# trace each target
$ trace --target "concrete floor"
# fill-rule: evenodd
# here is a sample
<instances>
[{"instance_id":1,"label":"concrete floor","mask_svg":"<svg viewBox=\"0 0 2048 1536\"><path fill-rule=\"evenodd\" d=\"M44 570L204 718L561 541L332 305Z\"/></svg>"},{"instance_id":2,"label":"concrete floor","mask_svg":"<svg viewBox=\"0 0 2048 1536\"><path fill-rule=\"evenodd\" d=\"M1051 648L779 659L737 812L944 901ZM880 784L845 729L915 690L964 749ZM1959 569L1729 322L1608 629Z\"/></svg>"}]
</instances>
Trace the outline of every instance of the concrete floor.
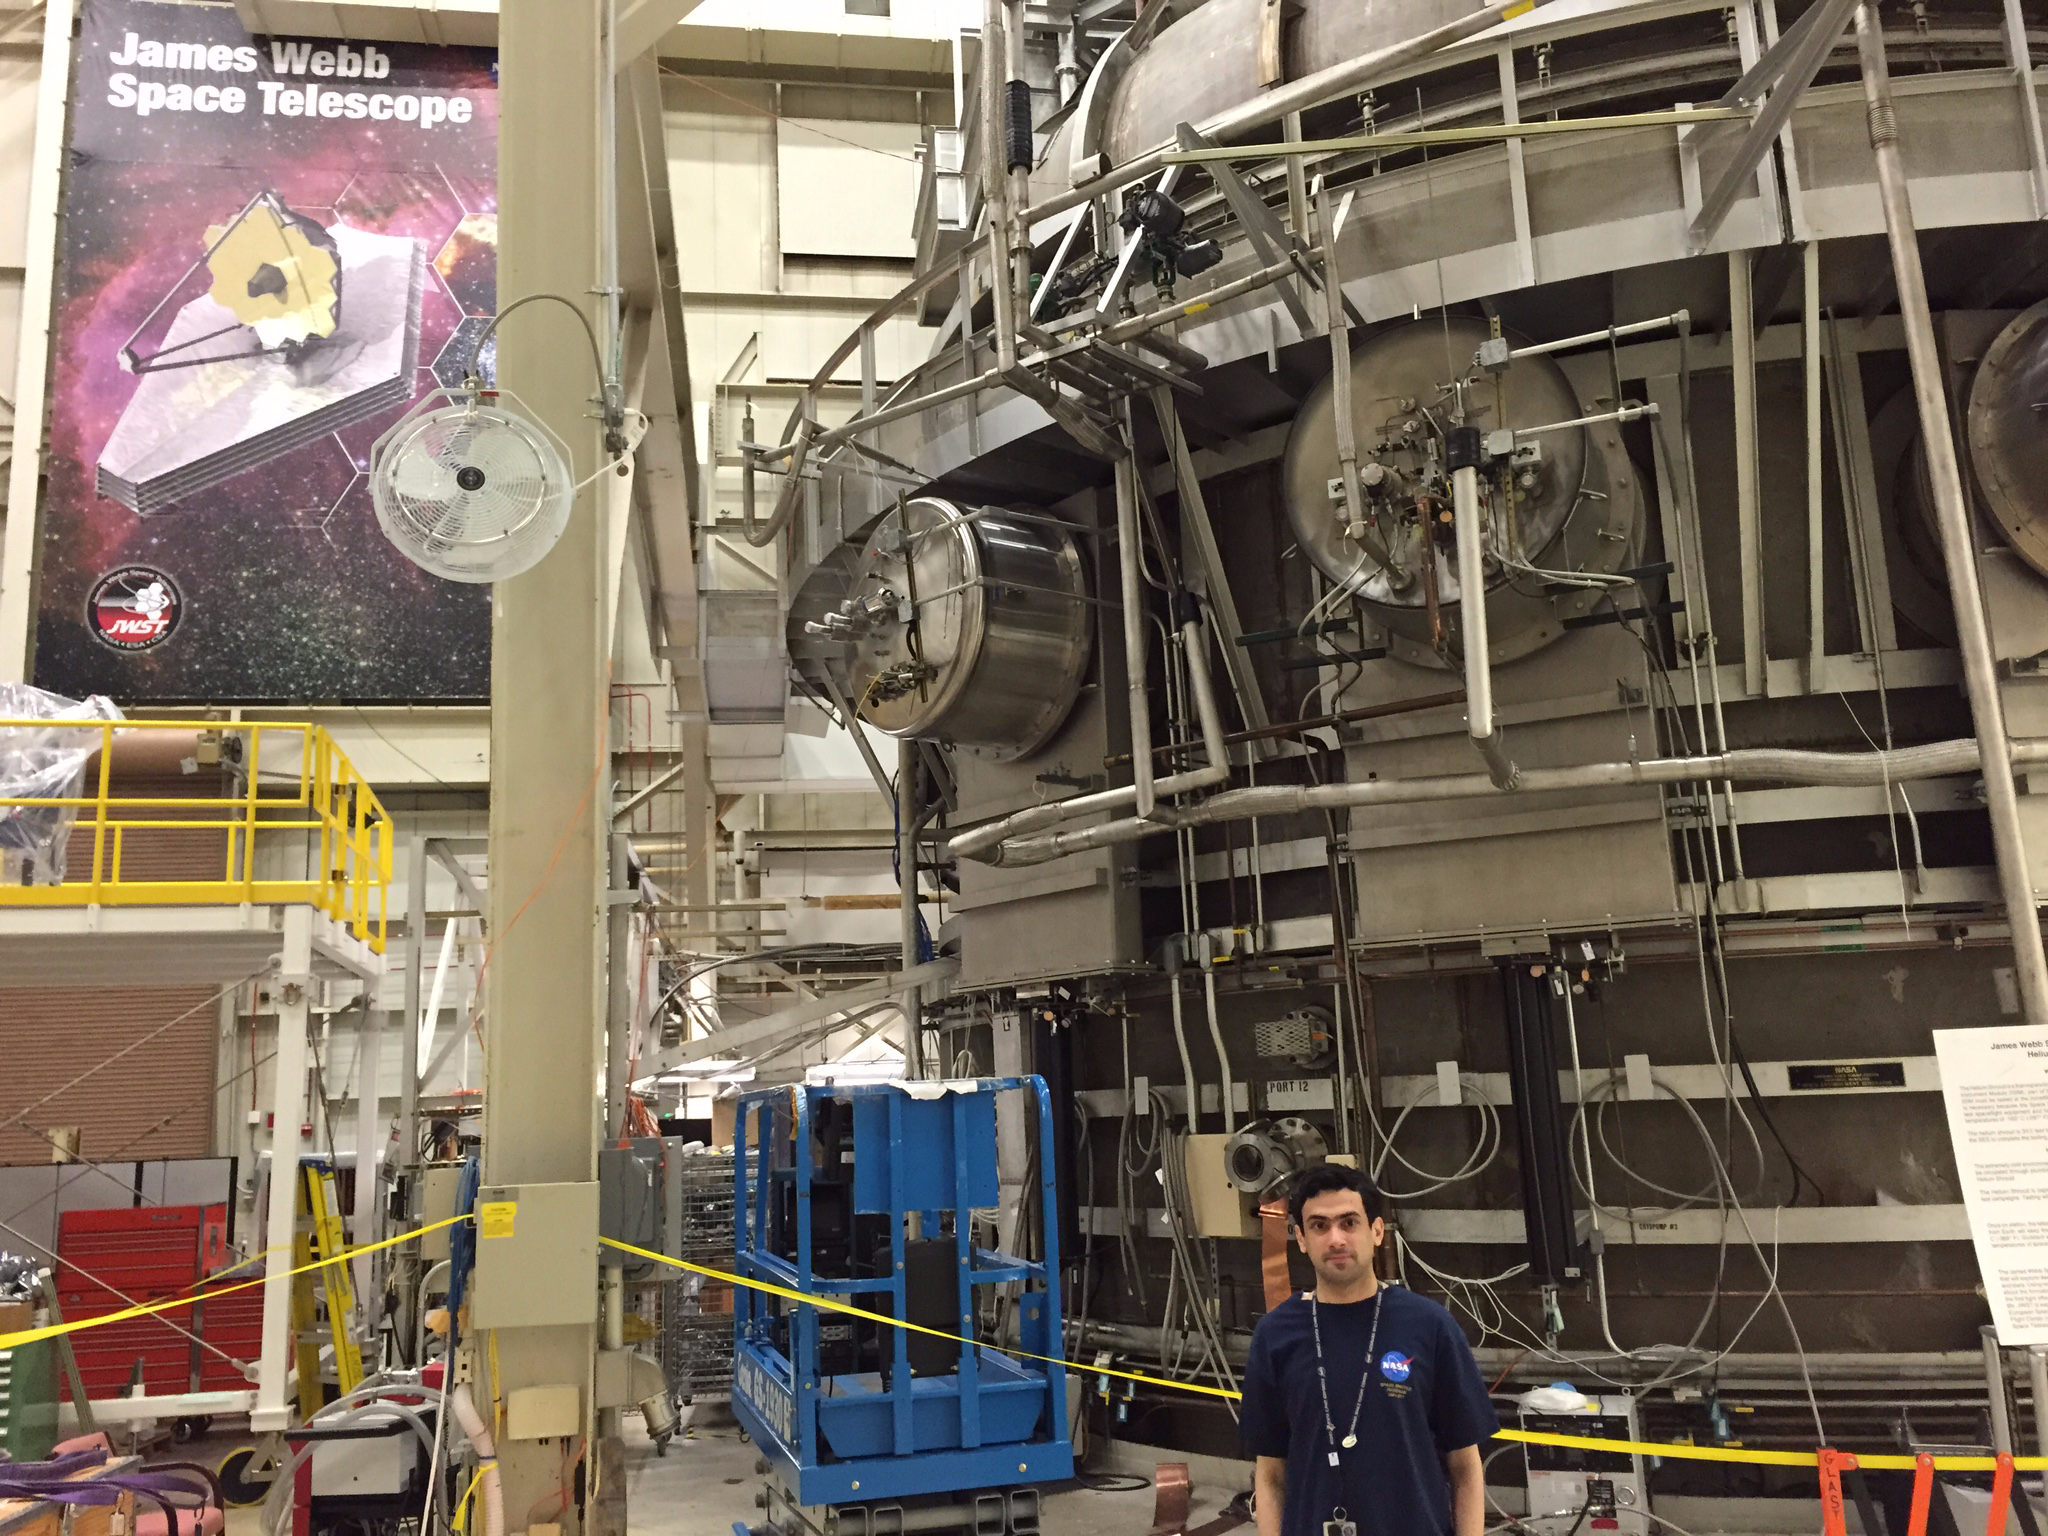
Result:
<instances>
[{"instance_id":1,"label":"concrete floor","mask_svg":"<svg viewBox=\"0 0 2048 1536\"><path fill-rule=\"evenodd\" d=\"M749 1524L763 1518L753 1499L764 1480L754 1470L756 1451L733 1423L689 1425L659 1457L635 1416L627 1416L625 1427L628 1475L628 1529L632 1536L732 1536L733 1521ZM1044 1536L1146 1536L1152 1525L1153 1493L1150 1487L1131 1492L1097 1492L1071 1485L1048 1496L1043 1513ZM1194 1489L1190 1525L1205 1524L1233 1495L1234 1489L1198 1487Z\"/></svg>"},{"instance_id":2,"label":"concrete floor","mask_svg":"<svg viewBox=\"0 0 2048 1536\"><path fill-rule=\"evenodd\" d=\"M750 1525L763 1518L753 1499L765 1480L753 1470L757 1451L730 1419L704 1425L686 1424L660 1456L634 1413L624 1418L628 1479L628 1536L731 1536L734 1522ZM1147 1536L1152 1524L1153 1493L1150 1487L1130 1492L1097 1492L1071 1485L1048 1496L1043 1513L1043 1536ZM211 1466L247 1438L223 1435L157 1452L162 1459L193 1459ZM1233 1487L1201 1487L1199 1471L1191 1505L1191 1527L1206 1523L1234 1495ZM257 1509L229 1509L224 1536L258 1536Z\"/></svg>"}]
</instances>

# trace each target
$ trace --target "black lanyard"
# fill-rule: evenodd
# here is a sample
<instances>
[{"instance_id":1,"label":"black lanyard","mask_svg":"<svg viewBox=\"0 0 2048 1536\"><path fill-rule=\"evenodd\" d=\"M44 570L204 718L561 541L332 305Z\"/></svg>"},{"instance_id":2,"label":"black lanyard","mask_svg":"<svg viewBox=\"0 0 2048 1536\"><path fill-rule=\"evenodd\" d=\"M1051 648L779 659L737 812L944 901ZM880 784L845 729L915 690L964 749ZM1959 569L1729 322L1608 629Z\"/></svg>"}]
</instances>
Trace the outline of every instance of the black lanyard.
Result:
<instances>
[{"instance_id":1,"label":"black lanyard","mask_svg":"<svg viewBox=\"0 0 2048 1536\"><path fill-rule=\"evenodd\" d=\"M1375 1295L1373 1315L1358 1393L1349 1427L1341 1443L1342 1449L1351 1449L1357 1445L1357 1432L1372 1368L1386 1287L1382 1284ZM1313 1291L1310 1296L1312 1328L1328 1448L1328 1464L1334 1468L1340 1464L1339 1444L1331 1411L1323 1349L1320 1333L1318 1303Z\"/></svg>"}]
</instances>

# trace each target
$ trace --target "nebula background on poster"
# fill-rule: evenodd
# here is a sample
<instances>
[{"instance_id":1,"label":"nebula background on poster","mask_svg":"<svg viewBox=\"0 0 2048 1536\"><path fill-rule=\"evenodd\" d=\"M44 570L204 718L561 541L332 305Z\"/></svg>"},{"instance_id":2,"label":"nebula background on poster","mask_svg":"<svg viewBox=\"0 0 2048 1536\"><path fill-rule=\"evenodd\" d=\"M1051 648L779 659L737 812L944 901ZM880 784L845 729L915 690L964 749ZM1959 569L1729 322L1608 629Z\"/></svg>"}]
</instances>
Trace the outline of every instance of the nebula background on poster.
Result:
<instances>
[{"instance_id":1,"label":"nebula background on poster","mask_svg":"<svg viewBox=\"0 0 2048 1536\"><path fill-rule=\"evenodd\" d=\"M352 702L478 700L489 691L489 588L444 582L411 565L378 531L365 471L372 442L410 406L403 402L226 478L149 517L97 493L96 464L141 381L122 367L119 350L168 293L175 296L139 349L146 355L180 305L206 293L205 236L266 190L317 223L418 239L426 255L412 400L441 383L458 384L471 344L495 309L497 132L494 56L487 50L370 44L370 79L362 79L364 44L335 66L336 41L250 38L231 7L87 0L77 56L54 335L34 673L37 685L72 696L103 692L123 702ZM139 564L170 576L185 605L173 634L148 650L118 651L95 637L86 620L91 591L106 573ZM343 102L362 116L286 115L311 84L316 102L355 91L414 101L405 121ZM186 45L167 57L212 68L151 68L135 61L137 40ZM191 99L207 86L213 112L163 106Z\"/></svg>"}]
</instances>

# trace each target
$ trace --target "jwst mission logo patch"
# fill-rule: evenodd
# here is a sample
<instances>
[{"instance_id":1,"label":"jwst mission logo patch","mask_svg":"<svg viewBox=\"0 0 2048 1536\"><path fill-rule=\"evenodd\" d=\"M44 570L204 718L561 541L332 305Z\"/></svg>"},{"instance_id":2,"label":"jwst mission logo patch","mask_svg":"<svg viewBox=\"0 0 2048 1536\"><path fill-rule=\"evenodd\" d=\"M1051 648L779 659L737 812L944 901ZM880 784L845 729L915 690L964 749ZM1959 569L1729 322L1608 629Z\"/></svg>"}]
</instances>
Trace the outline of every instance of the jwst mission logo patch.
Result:
<instances>
[{"instance_id":1,"label":"jwst mission logo patch","mask_svg":"<svg viewBox=\"0 0 2048 1536\"><path fill-rule=\"evenodd\" d=\"M184 612L183 597L169 575L148 566L128 565L109 573L95 583L87 600L87 626L97 640L118 651L140 651L159 645L174 633Z\"/></svg>"}]
</instances>

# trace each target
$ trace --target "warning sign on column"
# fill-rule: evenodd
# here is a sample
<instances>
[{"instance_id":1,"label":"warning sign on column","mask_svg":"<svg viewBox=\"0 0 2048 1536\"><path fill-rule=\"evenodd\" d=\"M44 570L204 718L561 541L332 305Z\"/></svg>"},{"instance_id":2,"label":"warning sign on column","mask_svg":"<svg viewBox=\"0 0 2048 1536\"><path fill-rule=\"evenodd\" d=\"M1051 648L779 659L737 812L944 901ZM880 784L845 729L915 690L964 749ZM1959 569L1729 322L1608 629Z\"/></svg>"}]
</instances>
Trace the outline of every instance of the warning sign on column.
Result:
<instances>
[{"instance_id":1,"label":"warning sign on column","mask_svg":"<svg viewBox=\"0 0 2048 1536\"><path fill-rule=\"evenodd\" d=\"M1999 1339L2007 1346L2048 1344L2048 1031L2032 1025L1936 1030L1934 1036L1948 1121L1977 1255Z\"/></svg>"}]
</instances>

